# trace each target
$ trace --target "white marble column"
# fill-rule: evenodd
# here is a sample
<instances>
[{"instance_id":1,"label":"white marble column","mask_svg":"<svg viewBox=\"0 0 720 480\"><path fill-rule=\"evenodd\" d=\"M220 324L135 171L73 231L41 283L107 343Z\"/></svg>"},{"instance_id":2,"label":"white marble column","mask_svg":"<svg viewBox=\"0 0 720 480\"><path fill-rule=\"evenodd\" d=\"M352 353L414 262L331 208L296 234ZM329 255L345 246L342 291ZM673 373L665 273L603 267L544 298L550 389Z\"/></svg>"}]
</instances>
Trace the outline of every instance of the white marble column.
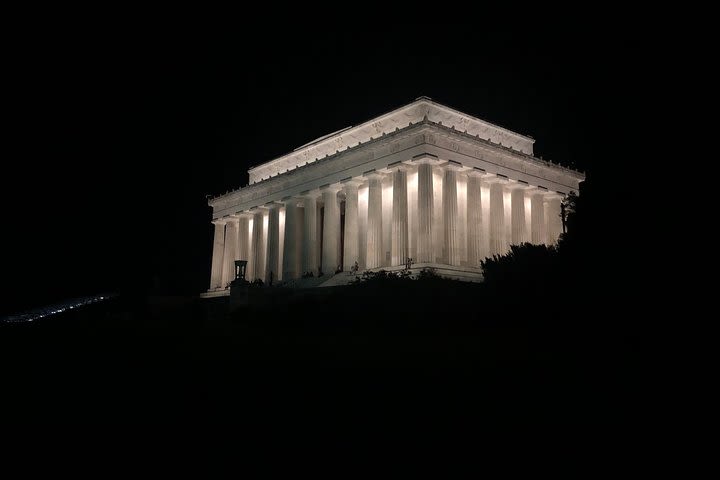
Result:
<instances>
[{"instance_id":1,"label":"white marble column","mask_svg":"<svg viewBox=\"0 0 720 480\"><path fill-rule=\"evenodd\" d=\"M384 267L390 266L392 262L391 249L392 251L392 207L393 203L392 192L392 176L388 175L383 172L382 187L382 253L381 266Z\"/></svg>"},{"instance_id":2,"label":"white marble column","mask_svg":"<svg viewBox=\"0 0 720 480\"><path fill-rule=\"evenodd\" d=\"M368 177L369 181L368 192L368 216L367 239L367 253L366 260L368 269L377 268L382 265L383 253L384 251L382 243L382 176L378 174L370 174Z\"/></svg>"},{"instance_id":3,"label":"white marble column","mask_svg":"<svg viewBox=\"0 0 720 480\"><path fill-rule=\"evenodd\" d=\"M393 182L392 226L391 231L391 265L401 265L405 263L408 256L408 225L407 180L406 166L400 166L395 168L392 174Z\"/></svg>"},{"instance_id":4,"label":"white marble column","mask_svg":"<svg viewBox=\"0 0 720 480\"><path fill-rule=\"evenodd\" d=\"M249 219L247 214L243 214L239 217L238 226L238 246L236 259L249 261ZM246 270L246 280L247 278L247 272Z\"/></svg>"},{"instance_id":5,"label":"white marble column","mask_svg":"<svg viewBox=\"0 0 720 480\"><path fill-rule=\"evenodd\" d=\"M237 251L237 241L238 225L237 218L232 217L226 222L225 235L225 240L223 258L223 268L221 285L226 288L234 279L234 263Z\"/></svg>"},{"instance_id":6,"label":"white marble column","mask_svg":"<svg viewBox=\"0 0 720 480\"><path fill-rule=\"evenodd\" d=\"M546 230L544 208L543 193L536 192L531 195L531 242L536 245L544 244L546 240Z\"/></svg>"},{"instance_id":7,"label":"white marble column","mask_svg":"<svg viewBox=\"0 0 720 480\"><path fill-rule=\"evenodd\" d=\"M212 222L214 225L214 237L212 257L211 279L210 284L210 289L222 288L222 278L223 262L224 248L225 226L225 222L217 220Z\"/></svg>"},{"instance_id":8,"label":"white marble column","mask_svg":"<svg viewBox=\"0 0 720 480\"><path fill-rule=\"evenodd\" d=\"M525 220L524 237L526 242L532 243L531 224L532 226L532 207L531 203L532 193L532 189L528 186L524 191L525 216Z\"/></svg>"},{"instance_id":9,"label":"white marble column","mask_svg":"<svg viewBox=\"0 0 720 480\"><path fill-rule=\"evenodd\" d=\"M471 267L479 267L482 259L482 209L481 186L481 173L472 171L468 173L467 196L467 247L468 265Z\"/></svg>"},{"instance_id":10,"label":"white marble column","mask_svg":"<svg viewBox=\"0 0 720 480\"><path fill-rule=\"evenodd\" d=\"M279 260L279 212L280 206L274 203L268 205L268 225L267 248L265 274L264 281L269 285L271 274L273 284L276 284L279 278L278 272L280 271Z\"/></svg>"},{"instance_id":11,"label":"white marble column","mask_svg":"<svg viewBox=\"0 0 720 480\"><path fill-rule=\"evenodd\" d=\"M352 180L343 184L345 196L345 213L344 236L344 243L343 262L345 271L350 271L356 261L360 263L359 252L359 226L358 203L358 188L360 181Z\"/></svg>"},{"instance_id":12,"label":"white marble column","mask_svg":"<svg viewBox=\"0 0 720 480\"><path fill-rule=\"evenodd\" d=\"M545 197L545 208L547 227L547 244L552 245L556 244L562 232L561 205L561 197L557 194L552 194Z\"/></svg>"},{"instance_id":13,"label":"white marble column","mask_svg":"<svg viewBox=\"0 0 720 480\"><path fill-rule=\"evenodd\" d=\"M311 272L317 276L318 270L318 263L316 254L317 248L317 200L315 195L309 194L303 198L304 210L304 217L303 240L302 244L303 248L303 252L302 273Z\"/></svg>"},{"instance_id":14,"label":"white marble column","mask_svg":"<svg viewBox=\"0 0 720 480\"><path fill-rule=\"evenodd\" d=\"M418 164L418 255L417 262L433 262L432 228L433 220L433 166L428 162Z\"/></svg>"},{"instance_id":15,"label":"white marble column","mask_svg":"<svg viewBox=\"0 0 720 480\"><path fill-rule=\"evenodd\" d=\"M505 238L505 245L506 251L509 251L510 245L512 245L512 223L511 219L512 215L512 208L511 195L512 189L507 181L503 181L503 196L504 216Z\"/></svg>"},{"instance_id":16,"label":"white marble column","mask_svg":"<svg viewBox=\"0 0 720 480\"><path fill-rule=\"evenodd\" d=\"M256 211L253 216L253 226L250 249L250 272L248 278L249 282L257 279L264 279L264 274L263 267L264 263L263 256L263 211Z\"/></svg>"},{"instance_id":17,"label":"white marble column","mask_svg":"<svg viewBox=\"0 0 720 480\"><path fill-rule=\"evenodd\" d=\"M525 237L525 190L524 185L516 185L511 193L511 241L513 245L519 245L527 241Z\"/></svg>"},{"instance_id":18,"label":"white marble column","mask_svg":"<svg viewBox=\"0 0 720 480\"><path fill-rule=\"evenodd\" d=\"M457 205L457 174L455 166L450 165L444 165L444 172L442 196L444 223L444 247L445 251L444 258L447 264L452 265L459 265L460 263L457 229L458 206Z\"/></svg>"},{"instance_id":19,"label":"white marble column","mask_svg":"<svg viewBox=\"0 0 720 480\"><path fill-rule=\"evenodd\" d=\"M502 183L496 182L491 184L490 189L490 255L500 255L504 254L506 250L505 236L505 228L504 221L505 217L504 200L504 187Z\"/></svg>"},{"instance_id":20,"label":"white marble column","mask_svg":"<svg viewBox=\"0 0 720 480\"><path fill-rule=\"evenodd\" d=\"M282 280L285 281L300 277L300 270L301 266L300 255L300 237L299 233L300 220L299 218L298 199L291 198L284 201L285 207L285 228L284 228Z\"/></svg>"},{"instance_id":21,"label":"white marble column","mask_svg":"<svg viewBox=\"0 0 720 480\"><path fill-rule=\"evenodd\" d=\"M322 193L324 207L323 224L322 263L322 269L325 274L333 275L339 265L340 219L340 214L337 194L339 190L339 186L334 185L323 188Z\"/></svg>"}]
</instances>

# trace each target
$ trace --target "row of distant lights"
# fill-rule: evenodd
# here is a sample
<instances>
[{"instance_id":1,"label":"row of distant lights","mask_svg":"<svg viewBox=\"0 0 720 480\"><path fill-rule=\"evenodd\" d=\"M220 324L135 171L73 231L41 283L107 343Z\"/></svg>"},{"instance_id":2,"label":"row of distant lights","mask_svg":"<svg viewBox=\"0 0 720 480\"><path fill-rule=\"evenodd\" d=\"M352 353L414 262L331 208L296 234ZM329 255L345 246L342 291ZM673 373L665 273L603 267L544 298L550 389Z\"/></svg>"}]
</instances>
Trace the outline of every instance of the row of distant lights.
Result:
<instances>
[{"instance_id":1,"label":"row of distant lights","mask_svg":"<svg viewBox=\"0 0 720 480\"><path fill-rule=\"evenodd\" d=\"M30 322L78 308L86 305L108 300L116 296L115 294L104 294L97 296L71 300L76 303L73 303L69 305L65 304L61 306L57 305L40 310L32 311L34 312L11 315L3 318L3 322L8 323L15 323Z\"/></svg>"}]
</instances>

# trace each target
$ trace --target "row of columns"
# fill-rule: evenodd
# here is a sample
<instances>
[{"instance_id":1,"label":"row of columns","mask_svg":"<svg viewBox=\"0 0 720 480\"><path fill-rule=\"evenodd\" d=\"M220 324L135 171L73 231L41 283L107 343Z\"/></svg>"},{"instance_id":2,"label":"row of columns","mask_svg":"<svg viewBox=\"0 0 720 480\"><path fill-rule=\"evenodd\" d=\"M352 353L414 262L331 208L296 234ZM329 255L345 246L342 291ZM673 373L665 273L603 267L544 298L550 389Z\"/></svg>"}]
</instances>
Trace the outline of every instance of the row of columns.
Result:
<instances>
[{"instance_id":1,"label":"row of columns","mask_svg":"<svg viewBox=\"0 0 720 480\"><path fill-rule=\"evenodd\" d=\"M402 265L410 254L410 240L408 190L408 165L400 164L383 173L371 172L362 179L324 187L319 191L323 204L323 216L318 217L318 193L295 197L284 198L282 202L273 202L251 213L247 212L223 221L215 221L211 289L225 288L234 278L234 259L247 259L246 279L262 278L265 282L297 278L304 272L317 273L321 264L325 273L333 273L338 266L348 271L360 257L364 257L364 268L371 269L386 266L384 255L388 245L383 243L383 179L387 173L392 176L392 209L390 221L390 265ZM561 232L560 206L561 196L527 186L450 162L442 165L442 235L442 263L459 266L461 262L460 247L457 175L467 176L466 257L467 265L477 267L484 256L504 253L512 245L528 241L536 244L556 242ZM417 166L417 231L415 263L432 263L436 261L433 240L435 207L434 168L438 168L436 160L413 161ZM489 187L489 232L483 230L483 187ZM339 265L341 242L341 212L337 194L342 190L345 196L345 213L342 251L343 265ZM359 212L359 185L367 184L367 217L361 219ZM280 210L284 205L284 230L280 225ZM361 234L365 241L360 245ZM490 251L484 252L486 244Z\"/></svg>"}]
</instances>

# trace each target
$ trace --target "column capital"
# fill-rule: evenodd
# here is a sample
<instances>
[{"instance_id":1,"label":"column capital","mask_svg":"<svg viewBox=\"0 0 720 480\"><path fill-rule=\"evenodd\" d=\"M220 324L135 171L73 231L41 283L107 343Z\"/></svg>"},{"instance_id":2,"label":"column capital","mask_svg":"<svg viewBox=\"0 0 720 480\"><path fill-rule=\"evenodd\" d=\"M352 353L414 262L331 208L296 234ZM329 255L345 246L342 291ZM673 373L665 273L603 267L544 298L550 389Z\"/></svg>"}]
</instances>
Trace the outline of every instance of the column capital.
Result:
<instances>
[{"instance_id":1,"label":"column capital","mask_svg":"<svg viewBox=\"0 0 720 480\"><path fill-rule=\"evenodd\" d=\"M292 196L288 196L284 197L280 200L285 207L287 207L293 205L297 207L298 206L302 203L302 201L303 197L302 197L294 195Z\"/></svg>"},{"instance_id":2,"label":"column capital","mask_svg":"<svg viewBox=\"0 0 720 480\"><path fill-rule=\"evenodd\" d=\"M448 160L438 166L447 170L452 170L458 172L462 172L467 171L472 169L472 167L463 166L461 163L453 160Z\"/></svg>"},{"instance_id":3,"label":"column capital","mask_svg":"<svg viewBox=\"0 0 720 480\"><path fill-rule=\"evenodd\" d=\"M527 193L532 195L537 194L542 194L547 193L548 190L543 188L539 188L539 187L534 185L530 185L530 186L526 191Z\"/></svg>"},{"instance_id":4,"label":"column capital","mask_svg":"<svg viewBox=\"0 0 720 480\"><path fill-rule=\"evenodd\" d=\"M317 188L315 189L311 189L300 192L296 197L300 199L316 199L321 196L321 192Z\"/></svg>"},{"instance_id":5,"label":"column capital","mask_svg":"<svg viewBox=\"0 0 720 480\"><path fill-rule=\"evenodd\" d=\"M282 203L276 200L272 201L266 203L258 208L269 210L271 210L279 208L282 206Z\"/></svg>"},{"instance_id":6,"label":"column capital","mask_svg":"<svg viewBox=\"0 0 720 480\"><path fill-rule=\"evenodd\" d=\"M319 190L321 194L330 193L335 193L339 192L342 188L340 184L338 183L331 183L329 184L322 185L317 189Z\"/></svg>"},{"instance_id":7,"label":"column capital","mask_svg":"<svg viewBox=\"0 0 720 480\"><path fill-rule=\"evenodd\" d=\"M544 201L558 200L562 200L565 196L565 195L559 192L555 191L547 191L544 195L543 197Z\"/></svg>"},{"instance_id":8,"label":"column capital","mask_svg":"<svg viewBox=\"0 0 720 480\"><path fill-rule=\"evenodd\" d=\"M477 167L474 167L470 170L468 170L463 172L466 176L470 177L485 178L491 176L492 176L492 174L488 174L485 170Z\"/></svg>"},{"instance_id":9,"label":"column capital","mask_svg":"<svg viewBox=\"0 0 720 480\"><path fill-rule=\"evenodd\" d=\"M253 216L253 212L252 212L248 210L243 210L245 211L240 211L235 213L235 216L239 217L237 218L239 219L246 218L250 218Z\"/></svg>"},{"instance_id":10,"label":"column capital","mask_svg":"<svg viewBox=\"0 0 720 480\"><path fill-rule=\"evenodd\" d=\"M365 182L366 181L361 178L349 177L351 178L344 179L340 181L341 189L345 189L349 187L353 187L357 188L365 183Z\"/></svg>"},{"instance_id":11,"label":"column capital","mask_svg":"<svg viewBox=\"0 0 720 480\"><path fill-rule=\"evenodd\" d=\"M424 164L437 165L443 162L435 155L427 153L423 153L414 156L409 160L405 163L418 165L419 164Z\"/></svg>"},{"instance_id":12,"label":"column capital","mask_svg":"<svg viewBox=\"0 0 720 480\"><path fill-rule=\"evenodd\" d=\"M464 174L469 177L478 177L485 181L492 182L490 181L498 176L496 174L487 172L485 169L477 167L471 167L473 169L462 172Z\"/></svg>"},{"instance_id":13,"label":"column capital","mask_svg":"<svg viewBox=\"0 0 720 480\"><path fill-rule=\"evenodd\" d=\"M374 169L368 171L363 173L363 177L369 179L381 179L385 178L386 174L382 170L378 171Z\"/></svg>"},{"instance_id":14,"label":"column capital","mask_svg":"<svg viewBox=\"0 0 720 480\"><path fill-rule=\"evenodd\" d=\"M526 182L512 179L511 179L509 179L507 184L506 185L507 188L512 189L522 189L529 190L533 188Z\"/></svg>"},{"instance_id":15,"label":"column capital","mask_svg":"<svg viewBox=\"0 0 720 480\"><path fill-rule=\"evenodd\" d=\"M263 214L265 209L264 205L257 205L250 207L246 212L253 216L259 214Z\"/></svg>"},{"instance_id":16,"label":"column capital","mask_svg":"<svg viewBox=\"0 0 720 480\"><path fill-rule=\"evenodd\" d=\"M504 175L500 174L489 174L485 177L483 177L483 180L487 183L498 183L507 184L509 181L508 177Z\"/></svg>"},{"instance_id":17,"label":"column capital","mask_svg":"<svg viewBox=\"0 0 720 480\"><path fill-rule=\"evenodd\" d=\"M403 170L407 171L413 168L413 165L402 161L397 161L390 164L385 168L381 170L386 173L391 173L397 170Z\"/></svg>"},{"instance_id":18,"label":"column capital","mask_svg":"<svg viewBox=\"0 0 720 480\"><path fill-rule=\"evenodd\" d=\"M543 198L553 198L555 197L560 198L564 198L564 194L554 191L547 189L547 187L541 186L530 185L526 191L530 194L538 194L543 196Z\"/></svg>"},{"instance_id":19,"label":"column capital","mask_svg":"<svg viewBox=\"0 0 720 480\"><path fill-rule=\"evenodd\" d=\"M214 219L213 219L211 223L215 225L225 225L227 222L227 217L222 217L224 218Z\"/></svg>"}]
</instances>

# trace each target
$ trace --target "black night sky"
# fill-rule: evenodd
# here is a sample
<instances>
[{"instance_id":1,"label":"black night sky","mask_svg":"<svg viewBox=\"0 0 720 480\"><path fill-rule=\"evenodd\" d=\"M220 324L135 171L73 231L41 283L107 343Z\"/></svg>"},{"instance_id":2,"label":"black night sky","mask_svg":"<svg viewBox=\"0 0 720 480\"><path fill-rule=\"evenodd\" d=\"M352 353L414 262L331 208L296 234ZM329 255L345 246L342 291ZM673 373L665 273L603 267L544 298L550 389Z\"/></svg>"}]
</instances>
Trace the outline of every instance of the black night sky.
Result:
<instances>
[{"instance_id":1,"label":"black night sky","mask_svg":"<svg viewBox=\"0 0 720 480\"><path fill-rule=\"evenodd\" d=\"M200 292L208 283L211 245L210 211L204 198L247 183L247 167L267 161L319 136L368 119L424 96L535 138L536 155L613 180L606 165L621 161L603 136L609 131L617 145L628 141L641 86L635 74L642 69L643 55L636 43L621 35L599 38L600 26L587 24L551 29L488 29L454 24L439 24L430 31L408 22L391 31L381 25L289 33L283 24L261 35L242 28L219 34L207 24L201 29L140 25L129 28L78 25L67 29L50 28L37 35L28 35L15 60L17 116L8 133L17 148L7 160L2 192L4 229L3 266L8 290L2 311L6 312L69 296L127 289L162 294L188 294Z\"/></svg>"},{"instance_id":2,"label":"black night sky","mask_svg":"<svg viewBox=\"0 0 720 480\"><path fill-rule=\"evenodd\" d=\"M284 435L295 424L294 448L315 431L335 443L353 425L374 442L393 421L401 419L401 443L434 429L440 442L510 426L540 425L543 432L560 431L575 455L587 447L580 439L625 441L634 456L630 426L646 414L644 356L639 353L646 312L636 292L645 285L639 256L654 209L633 196L638 181L658 170L648 144L660 138L648 136L649 105L657 103L649 79L661 76L654 59L668 53L637 28L639 20L615 11L544 11L544 15L520 19L515 12L465 11L454 5L447 19L435 12L449 5L417 6L395 17L384 4L353 5L364 14L332 10L300 16L276 4L270 10L207 18L194 11L64 11L34 14L6 47L3 75L7 105L2 182L2 290L0 317L66 299L105 292L119 292L119 300L27 324L0 325L0 359L11 375L3 379L10 416L23 421L122 423L167 421L175 426L243 424L230 432L237 438ZM196 295L208 288L213 232L207 198L247 184L247 168L284 154L320 136L359 123L413 101L421 95L536 139L535 155L586 172L578 234L553 272L517 277L527 296L516 295L516 284L424 284L399 303L392 287L320 300L248 308L242 316L227 315ZM535 439L556 455L566 449ZM380 301L393 307L380 316Z\"/></svg>"}]
</instances>

